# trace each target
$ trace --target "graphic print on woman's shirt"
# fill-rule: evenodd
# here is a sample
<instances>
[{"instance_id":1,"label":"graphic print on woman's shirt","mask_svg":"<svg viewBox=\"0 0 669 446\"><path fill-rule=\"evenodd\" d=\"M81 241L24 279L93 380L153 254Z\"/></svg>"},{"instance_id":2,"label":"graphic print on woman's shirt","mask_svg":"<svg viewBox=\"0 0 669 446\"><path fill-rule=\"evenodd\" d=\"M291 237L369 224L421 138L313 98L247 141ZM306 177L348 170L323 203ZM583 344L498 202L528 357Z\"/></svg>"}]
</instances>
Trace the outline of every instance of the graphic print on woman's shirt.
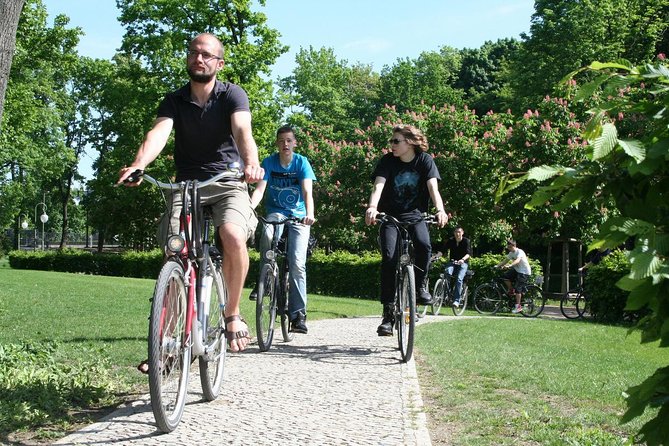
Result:
<instances>
[{"instance_id":1,"label":"graphic print on woman's shirt","mask_svg":"<svg viewBox=\"0 0 669 446\"><path fill-rule=\"evenodd\" d=\"M395 176L393 184L394 192L394 196L396 204L396 208L401 211L405 211L411 208L415 207L415 203L418 196L418 185L420 178L419 173L413 170L404 171Z\"/></svg>"}]
</instances>

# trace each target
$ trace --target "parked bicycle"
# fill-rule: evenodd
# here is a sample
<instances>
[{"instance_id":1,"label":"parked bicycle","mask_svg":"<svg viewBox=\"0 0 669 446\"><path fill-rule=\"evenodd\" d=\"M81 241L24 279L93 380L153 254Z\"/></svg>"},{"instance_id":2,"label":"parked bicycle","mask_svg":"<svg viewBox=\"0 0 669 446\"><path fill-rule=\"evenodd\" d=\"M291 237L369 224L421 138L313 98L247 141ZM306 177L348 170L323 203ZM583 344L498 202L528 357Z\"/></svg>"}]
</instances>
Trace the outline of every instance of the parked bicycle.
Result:
<instances>
[{"instance_id":1,"label":"parked bicycle","mask_svg":"<svg viewBox=\"0 0 669 446\"><path fill-rule=\"evenodd\" d=\"M576 287L566 292L562 297L560 301L560 310L565 318L572 319L583 318L589 304L586 293L584 295L583 282L583 274L579 272L579 282Z\"/></svg>"},{"instance_id":2,"label":"parked bicycle","mask_svg":"<svg viewBox=\"0 0 669 446\"><path fill-rule=\"evenodd\" d=\"M264 352L270 349L272 343L277 315L279 316L282 334L285 342L289 342L294 338L294 333L290 332L290 321L288 308L289 298L289 266L286 254L288 250L288 237L284 236L286 232L288 223L301 221L300 219L293 217L277 221L270 221L260 215L259 220L265 225L272 225L274 230L270 249L266 252L264 261L267 262L262 268L258 281L256 308L256 325L257 337L260 351Z\"/></svg>"},{"instance_id":3,"label":"parked bicycle","mask_svg":"<svg viewBox=\"0 0 669 446\"><path fill-rule=\"evenodd\" d=\"M127 182L136 182L141 177L163 190L181 191L182 208L179 220L179 233L168 236L165 249L166 259L157 279L152 299L149 327L148 346L149 383L152 409L159 429L165 432L172 432L181 420L186 402L190 367L194 357L198 357L201 384L205 401L212 401L218 397L222 384L227 346L225 338L224 310L227 300L227 289L221 274L222 255L212 242L215 232L209 207L201 205L198 190L217 181L239 180L244 174L235 170L223 172L205 181L184 181L177 184L159 182L139 169L128 177Z\"/></svg>"},{"instance_id":4,"label":"parked bicycle","mask_svg":"<svg viewBox=\"0 0 669 446\"><path fill-rule=\"evenodd\" d=\"M474 293L474 305L478 313L492 315L502 311L511 311L516 304L515 291L508 292L504 278L498 277L477 287ZM526 317L536 317L543 311L546 299L543 294L541 289L538 285L540 277L534 284L527 285L524 293L522 293L521 302L522 309L521 314Z\"/></svg>"},{"instance_id":5,"label":"parked bicycle","mask_svg":"<svg viewBox=\"0 0 669 446\"><path fill-rule=\"evenodd\" d=\"M442 306L448 306L452 308L454 315L459 316L463 314L468 304L468 281L474 274L474 270L468 269L464 278L459 302L460 306L453 306L455 299L455 281L458 278L454 275L449 275L446 270L447 264L445 264L444 269L440 274L435 284L432 295L433 299L431 306L431 314L438 315ZM419 316L424 317L427 313L427 306L419 306ZM433 255L431 259L431 263L439 259L442 255Z\"/></svg>"},{"instance_id":6,"label":"parked bicycle","mask_svg":"<svg viewBox=\"0 0 669 446\"><path fill-rule=\"evenodd\" d=\"M411 359L413 351L415 331L415 325L417 317L416 306L416 293L414 268L413 245L408 228L414 224L402 222L390 215L383 213L378 213L375 220L380 224L390 224L397 228L399 236L397 240L397 259L395 277L395 284L394 315L395 327L398 337L398 344L401 356L403 362L407 362ZM424 214L422 220L430 224L437 222L434 216Z\"/></svg>"}]
</instances>

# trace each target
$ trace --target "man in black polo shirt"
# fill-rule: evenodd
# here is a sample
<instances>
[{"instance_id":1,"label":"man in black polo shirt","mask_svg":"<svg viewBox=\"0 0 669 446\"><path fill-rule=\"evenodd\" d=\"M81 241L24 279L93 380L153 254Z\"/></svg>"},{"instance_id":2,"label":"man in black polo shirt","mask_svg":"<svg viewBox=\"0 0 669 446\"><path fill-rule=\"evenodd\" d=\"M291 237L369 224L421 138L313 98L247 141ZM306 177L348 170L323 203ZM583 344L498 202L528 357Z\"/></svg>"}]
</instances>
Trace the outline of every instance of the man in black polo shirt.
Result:
<instances>
[{"instance_id":1,"label":"man in black polo shirt","mask_svg":"<svg viewBox=\"0 0 669 446\"><path fill-rule=\"evenodd\" d=\"M252 135L251 116L247 94L237 85L216 80L216 75L224 66L224 49L222 43L212 34L204 33L195 37L189 44L186 61L190 82L175 92L167 94L158 109L157 118L140 147L132 164L120 170L119 185L136 169L144 170L164 149L173 128L175 132L175 149L176 181L191 179L205 180L235 164L244 170L246 182L224 182L213 184L201 191L202 202L212 206L214 221L222 241L223 255L222 270L228 290L228 302L225 309L225 320L231 351L240 351L246 348L250 338L247 325L240 318L239 301L249 265L246 241L253 233L257 224L250 201L247 184L262 180L264 172L259 163L257 146ZM172 198L176 204L171 220L172 233L178 232L179 196ZM127 185L138 186L140 182Z\"/></svg>"},{"instance_id":2,"label":"man in black polo shirt","mask_svg":"<svg viewBox=\"0 0 669 446\"><path fill-rule=\"evenodd\" d=\"M456 286L454 292L454 299L453 306L459 307L464 278L468 269L468 261L472 254L470 240L463 236L464 232L463 227L459 226L454 229L454 237L449 238L448 241L435 244L432 251L441 253L445 256L450 250L449 259L450 259L445 268L446 273L449 277L457 273Z\"/></svg>"}]
</instances>

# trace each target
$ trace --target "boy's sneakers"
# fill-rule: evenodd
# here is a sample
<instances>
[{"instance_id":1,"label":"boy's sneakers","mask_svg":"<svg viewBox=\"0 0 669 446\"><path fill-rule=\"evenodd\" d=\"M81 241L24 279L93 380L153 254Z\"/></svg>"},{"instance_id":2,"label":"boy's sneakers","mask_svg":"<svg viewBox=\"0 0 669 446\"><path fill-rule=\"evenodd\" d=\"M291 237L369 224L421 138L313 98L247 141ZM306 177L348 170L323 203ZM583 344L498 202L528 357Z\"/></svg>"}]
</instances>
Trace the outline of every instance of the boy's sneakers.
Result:
<instances>
[{"instance_id":1,"label":"boy's sneakers","mask_svg":"<svg viewBox=\"0 0 669 446\"><path fill-rule=\"evenodd\" d=\"M252 301L256 301L257 299L257 285L256 285L251 292L249 296L249 299Z\"/></svg>"},{"instance_id":2,"label":"boy's sneakers","mask_svg":"<svg viewBox=\"0 0 669 446\"><path fill-rule=\"evenodd\" d=\"M377 331L378 336L393 336L394 316L394 306L391 304L384 304L383 316L382 323L378 326Z\"/></svg>"},{"instance_id":3,"label":"boy's sneakers","mask_svg":"<svg viewBox=\"0 0 669 446\"><path fill-rule=\"evenodd\" d=\"M421 288L418 292L416 298L416 304L419 305L431 305L433 302L432 296L430 294L425 288Z\"/></svg>"},{"instance_id":4,"label":"boy's sneakers","mask_svg":"<svg viewBox=\"0 0 669 446\"><path fill-rule=\"evenodd\" d=\"M511 312L514 314L516 314L522 312L523 309L521 305L515 305Z\"/></svg>"},{"instance_id":5,"label":"boy's sneakers","mask_svg":"<svg viewBox=\"0 0 669 446\"><path fill-rule=\"evenodd\" d=\"M459 300L455 300L453 303L453 307L458 308L460 307L460 302Z\"/></svg>"}]
</instances>

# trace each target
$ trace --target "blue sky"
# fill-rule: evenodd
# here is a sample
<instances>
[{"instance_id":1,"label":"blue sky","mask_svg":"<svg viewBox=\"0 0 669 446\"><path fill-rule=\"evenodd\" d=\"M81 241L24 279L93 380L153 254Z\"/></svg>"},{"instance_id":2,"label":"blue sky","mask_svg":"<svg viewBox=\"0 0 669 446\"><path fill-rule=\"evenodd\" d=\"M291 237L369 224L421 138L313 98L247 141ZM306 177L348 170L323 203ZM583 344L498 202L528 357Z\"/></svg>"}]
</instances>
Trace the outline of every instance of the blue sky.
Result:
<instances>
[{"instance_id":1,"label":"blue sky","mask_svg":"<svg viewBox=\"0 0 669 446\"><path fill-rule=\"evenodd\" d=\"M290 46L290 52L282 56L274 67L272 78L289 75L294 66L294 57L300 47L332 47L339 59L347 60L351 64L358 62L372 64L375 71L380 72L384 65L391 65L399 58L415 58L423 51L437 50L445 45L457 48L478 48L487 40L493 41L506 37L519 37L520 33L529 31L530 20L535 0L413 0L267 0L267 7L255 6L268 16L269 25L282 33L281 42ZM109 59L120 45L124 30L117 21L118 12L115 0L43 0L51 17L61 13L71 17L71 25L81 27L85 33L78 48L83 55Z\"/></svg>"},{"instance_id":2,"label":"blue sky","mask_svg":"<svg viewBox=\"0 0 669 446\"><path fill-rule=\"evenodd\" d=\"M484 42L509 37L519 38L521 32L529 32L531 15L534 11L534 0L327 0L267 0L266 7L255 6L267 15L269 26L281 32L281 43L290 46L290 51L279 58L273 69L271 79L288 76L295 66L295 55L300 48L332 48L339 59L348 61L349 65L359 62L371 65L379 73L385 65L391 66L399 59L418 57L422 51L436 51L445 45L457 48L479 48ZM117 19L119 14L115 0L43 0L51 21L58 14L64 14L71 18L70 25L80 27L84 32L79 45L80 54L91 57L110 59L120 45L124 31ZM80 164L80 172L87 177L91 177L92 154L86 154Z\"/></svg>"}]
</instances>

